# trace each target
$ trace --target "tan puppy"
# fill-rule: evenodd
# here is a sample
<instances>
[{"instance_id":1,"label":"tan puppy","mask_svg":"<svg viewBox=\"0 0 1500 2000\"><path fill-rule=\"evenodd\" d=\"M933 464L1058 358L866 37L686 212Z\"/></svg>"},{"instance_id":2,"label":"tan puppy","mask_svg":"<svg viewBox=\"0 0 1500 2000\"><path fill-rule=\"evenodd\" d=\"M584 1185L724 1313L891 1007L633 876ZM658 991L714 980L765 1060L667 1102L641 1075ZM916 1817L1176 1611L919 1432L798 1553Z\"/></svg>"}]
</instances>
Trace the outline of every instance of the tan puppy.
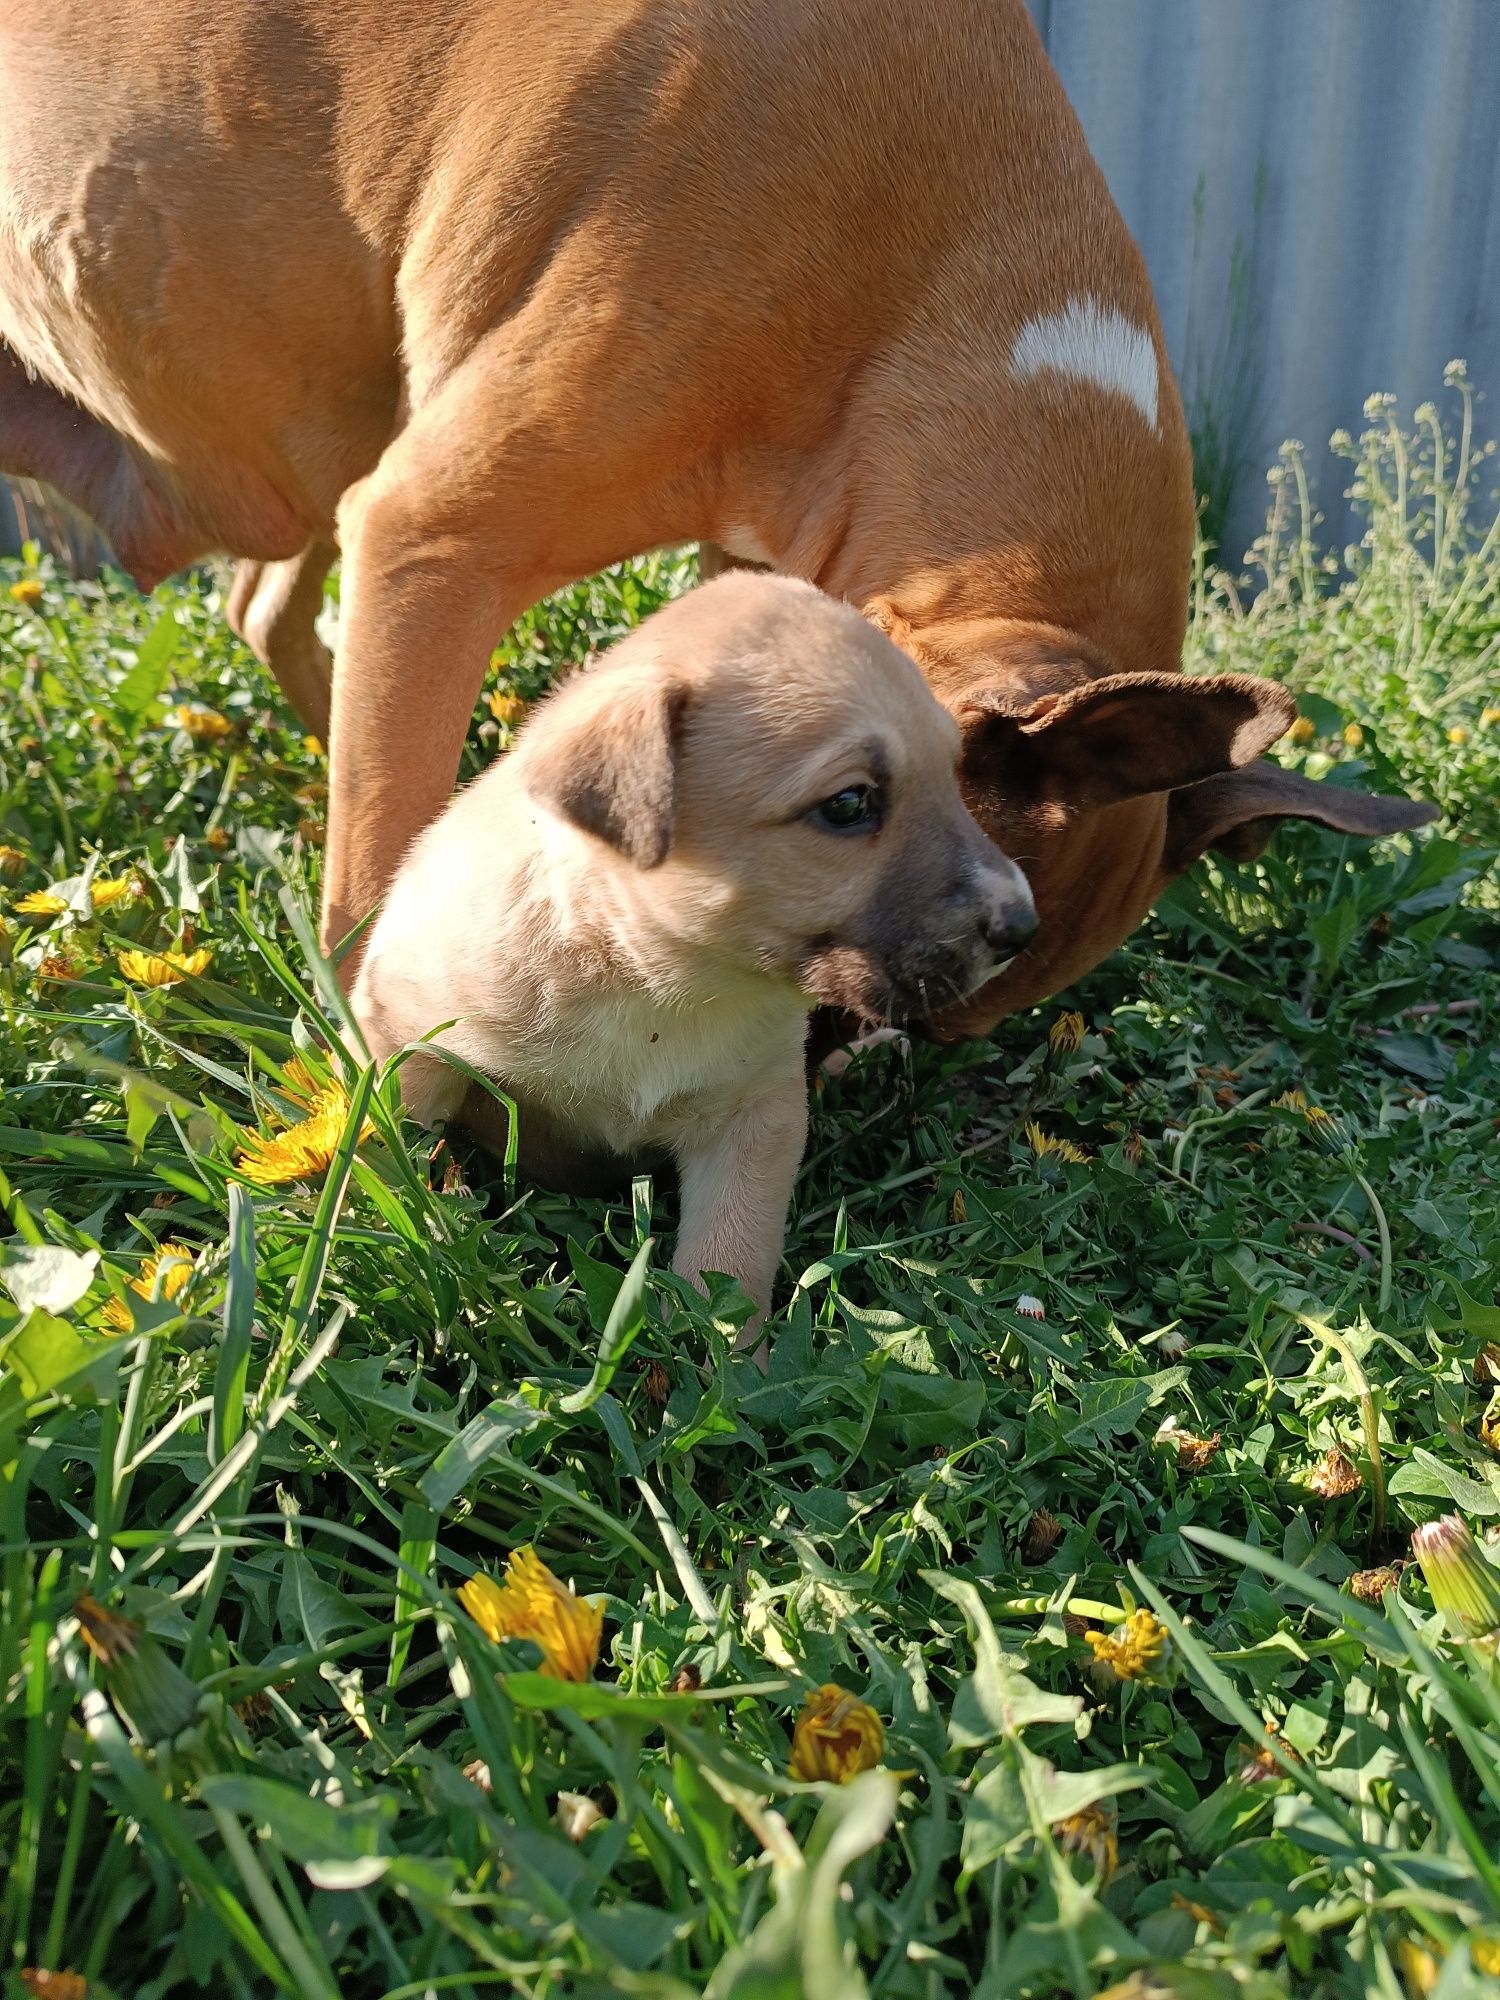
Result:
<instances>
[{"instance_id":1,"label":"tan puppy","mask_svg":"<svg viewBox=\"0 0 1500 2000\"><path fill-rule=\"evenodd\" d=\"M407 855L374 929L353 998L372 1051L379 1059L443 1026L440 1042L498 1081L519 1102L522 1164L553 1184L589 1183L601 1167L670 1155L681 1174L678 1272L726 1271L767 1306L807 1121L803 1055L808 1013L818 1001L886 1021L965 997L1030 937L1035 921L1026 879L969 818L956 783L959 732L910 661L855 612L800 582L738 574L667 606L590 673L569 680L526 725L515 749L459 795ZM467 1080L439 1057L415 1055L401 1073L411 1110L433 1123L457 1112Z\"/></svg>"}]
</instances>

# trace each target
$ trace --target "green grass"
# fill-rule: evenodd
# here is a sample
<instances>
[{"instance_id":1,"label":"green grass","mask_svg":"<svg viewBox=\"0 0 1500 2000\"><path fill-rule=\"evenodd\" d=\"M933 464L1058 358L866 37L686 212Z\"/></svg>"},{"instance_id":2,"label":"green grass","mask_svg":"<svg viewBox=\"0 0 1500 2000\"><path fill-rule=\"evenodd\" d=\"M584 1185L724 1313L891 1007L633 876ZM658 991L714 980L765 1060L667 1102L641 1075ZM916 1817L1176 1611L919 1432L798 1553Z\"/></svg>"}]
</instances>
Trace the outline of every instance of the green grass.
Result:
<instances>
[{"instance_id":1,"label":"green grass","mask_svg":"<svg viewBox=\"0 0 1500 2000\"><path fill-rule=\"evenodd\" d=\"M1448 1636L1413 1565L1381 1609L1348 1593L1352 1573L1403 1560L1413 1526L1456 1509L1480 1535L1500 1525L1500 1460L1482 1432L1500 1345L1500 941L1490 851L1500 836L1499 587L1475 449L1437 472L1379 407L1358 452L1372 539L1337 576L1321 571L1289 468L1261 595L1199 579L1193 663L1277 673L1314 692L1305 763L1439 797L1443 827L1375 850L1303 829L1253 867L1199 870L1121 953L1057 1006L1006 1023L992 1045L874 1055L820 1094L789 1240L769 1378L729 1352L739 1301L698 1302L642 1244L673 1226L647 1186L614 1208L508 1189L399 1121L395 1082L332 1056L375 1129L310 1184L253 1188L233 1168L239 1128L271 1122L290 1053L339 1042L338 997L308 955L322 764L222 623L209 581L178 582L144 604L119 584L75 585L37 564L38 605L0 596L0 837L25 855L7 896L0 1073L0 1604L0 1965L13 1995L23 1968L72 1968L96 1995L673 1996L1195 1996L1479 1994L1500 1933L1500 1685L1492 1653ZM600 1664L585 1687L538 1677L528 1641L493 1645L455 1603L458 1585L524 1543L608 1612ZM688 561L661 557L571 591L529 617L498 655L497 680L523 696L691 579ZM844 1787L802 1787L787 1772L802 1697L831 1680L869 1701L886 1726L885 1769ZM1147 1605L1171 1641L1145 1678L1112 1680L1082 1635ZM143 892L94 918L21 919L15 899L95 870ZM146 1630L137 1659L97 1665L73 1609L84 1591ZM118 949L209 948L204 977L156 990L126 984ZM155 1244L193 1252L188 1288L157 1304L123 1288ZM222 711L233 731L199 745L167 718L184 698ZM603 1816L576 1844L556 1818L559 1793L587 1795ZM1341 1496L1310 1475L1336 1449L1359 1477ZM1081 1047L1048 1042L1063 1004L1085 1016ZM1088 1155L1038 1157L1027 1122Z\"/></svg>"}]
</instances>

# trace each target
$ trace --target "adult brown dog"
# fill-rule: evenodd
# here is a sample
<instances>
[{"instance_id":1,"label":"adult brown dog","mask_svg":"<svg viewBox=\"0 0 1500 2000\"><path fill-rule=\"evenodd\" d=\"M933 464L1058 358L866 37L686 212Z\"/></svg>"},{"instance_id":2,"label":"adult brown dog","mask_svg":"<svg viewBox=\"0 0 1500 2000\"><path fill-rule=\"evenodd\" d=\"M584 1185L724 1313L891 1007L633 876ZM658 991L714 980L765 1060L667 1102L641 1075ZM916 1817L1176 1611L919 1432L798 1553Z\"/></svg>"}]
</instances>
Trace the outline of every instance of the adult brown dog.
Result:
<instances>
[{"instance_id":1,"label":"adult brown dog","mask_svg":"<svg viewBox=\"0 0 1500 2000\"><path fill-rule=\"evenodd\" d=\"M820 1002L875 1020L900 1019L976 989L1033 934L1035 919L1025 879L965 811L957 782L958 732L911 662L852 608L787 578L729 576L666 607L538 709L513 750L457 796L404 859L377 920L351 998L377 1059L431 1036L503 1086L519 1106L520 1162L535 1179L584 1190L666 1154L678 1166L682 1214L675 1268L696 1283L704 1270L729 1272L766 1308L808 1120L804 1060L808 1014ZM436 1055L413 1052L400 1072L407 1105L430 1124L453 1118L468 1092L467 1076Z\"/></svg>"},{"instance_id":2,"label":"adult brown dog","mask_svg":"<svg viewBox=\"0 0 1500 2000\"><path fill-rule=\"evenodd\" d=\"M965 728L965 789L986 830L1029 871L1042 924L1033 950L939 1029L976 1029L1062 985L1113 949L1170 879L1210 846L1248 854L1284 816L1369 835L1423 823L1429 808L1320 787L1257 760L1290 722L1291 700L1271 683L1179 676L1194 509L1187 439L1146 275L1020 0L55 0L0 23L0 465L47 480L94 516L143 586L214 548L250 558L232 608L313 728L324 727L327 665L310 623L335 531L343 554L341 654L332 687L324 938L332 942L372 910L412 838L442 809L494 639L546 591L641 548L705 537L816 582L862 608L916 658Z\"/></svg>"}]
</instances>

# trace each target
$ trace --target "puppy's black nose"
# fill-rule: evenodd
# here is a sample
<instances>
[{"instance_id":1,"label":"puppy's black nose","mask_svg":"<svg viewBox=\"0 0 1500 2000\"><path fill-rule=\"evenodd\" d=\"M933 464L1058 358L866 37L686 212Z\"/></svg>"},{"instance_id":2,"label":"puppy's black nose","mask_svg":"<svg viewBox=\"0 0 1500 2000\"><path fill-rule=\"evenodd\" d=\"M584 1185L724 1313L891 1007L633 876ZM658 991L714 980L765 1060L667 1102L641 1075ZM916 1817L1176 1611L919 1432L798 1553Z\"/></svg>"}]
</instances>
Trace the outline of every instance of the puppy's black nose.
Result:
<instances>
[{"instance_id":1,"label":"puppy's black nose","mask_svg":"<svg viewBox=\"0 0 1500 2000\"><path fill-rule=\"evenodd\" d=\"M999 958L1014 957L1035 935L1039 920L1031 905L1016 905L985 919L981 928L985 942Z\"/></svg>"}]
</instances>

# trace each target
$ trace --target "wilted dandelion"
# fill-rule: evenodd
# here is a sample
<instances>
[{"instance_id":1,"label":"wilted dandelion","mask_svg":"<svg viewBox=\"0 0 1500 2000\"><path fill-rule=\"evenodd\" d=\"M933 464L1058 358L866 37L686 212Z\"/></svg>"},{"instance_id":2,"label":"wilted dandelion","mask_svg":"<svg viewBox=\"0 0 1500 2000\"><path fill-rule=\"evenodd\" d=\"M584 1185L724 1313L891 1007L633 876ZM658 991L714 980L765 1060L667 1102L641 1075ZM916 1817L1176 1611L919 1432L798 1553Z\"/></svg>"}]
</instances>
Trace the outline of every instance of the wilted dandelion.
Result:
<instances>
[{"instance_id":1,"label":"wilted dandelion","mask_svg":"<svg viewBox=\"0 0 1500 2000\"><path fill-rule=\"evenodd\" d=\"M1064 1852L1082 1855L1089 1860L1103 1888L1112 1880L1118 1865L1118 1842L1114 1826L1101 1808L1095 1803L1055 1822L1052 1830Z\"/></svg>"},{"instance_id":2,"label":"wilted dandelion","mask_svg":"<svg viewBox=\"0 0 1500 2000\"><path fill-rule=\"evenodd\" d=\"M216 825L208 830L204 837L206 844L213 853L220 854L227 852L231 844L231 835L223 825Z\"/></svg>"},{"instance_id":3,"label":"wilted dandelion","mask_svg":"<svg viewBox=\"0 0 1500 2000\"><path fill-rule=\"evenodd\" d=\"M0 877L11 878L20 873L25 866L28 858L23 850L7 843L0 843Z\"/></svg>"},{"instance_id":4,"label":"wilted dandelion","mask_svg":"<svg viewBox=\"0 0 1500 2000\"><path fill-rule=\"evenodd\" d=\"M1059 1015L1048 1031L1048 1046L1055 1054L1066 1055L1076 1053L1081 1046L1085 1033L1085 1023L1083 1015L1076 1011L1068 1011Z\"/></svg>"},{"instance_id":5,"label":"wilted dandelion","mask_svg":"<svg viewBox=\"0 0 1500 2000\"><path fill-rule=\"evenodd\" d=\"M87 2000L88 1983L84 1976L70 1970L50 1970L22 1967L18 1975L22 1988L34 2000Z\"/></svg>"},{"instance_id":6,"label":"wilted dandelion","mask_svg":"<svg viewBox=\"0 0 1500 2000\"><path fill-rule=\"evenodd\" d=\"M1399 1583L1399 1570L1393 1566L1382 1566L1354 1573L1348 1580L1345 1587L1358 1601L1368 1604L1380 1604L1386 1593L1397 1588Z\"/></svg>"},{"instance_id":7,"label":"wilted dandelion","mask_svg":"<svg viewBox=\"0 0 1500 2000\"><path fill-rule=\"evenodd\" d=\"M1023 1293L1017 1297L1014 1309L1018 1315L1036 1321L1044 1321L1046 1317L1045 1310L1042 1300L1034 1295Z\"/></svg>"},{"instance_id":8,"label":"wilted dandelion","mask_svg":"<svg viewBox=\"0 0 1500 2000\"><path fill-rule=\"evenodd\" d=\"M967 1204L963 1189L955 1191L950 1201L948 1215L949 1222L953 1225L961 1225L968 1220Z\"/></svg>"},{"instance_id":9,"label":"wilted dandelion","mask_svg":"<svg viewBox=\"0 0 1500 2000\"><path fill-rule=\"evenodd\" d=\"M1450 1514L1416 1529L1410 1542L1437 1609L1444 1617L1454 1635L1483 1640L1500 1633L1500 1575L1486 1559L1460 1515Z\"/></svg>"},{"instance_id":10,"label":"wilted dandelion","mask_svg":"<svg viewBox=\"0 0 1500 2000\"><path fill-rule=\"evenodd\" d=\"M1063 1525L1049 1510L1042 1508L1032 1514L1021 1545L1021 1560L1028 1566L1038 1566L1046 1560L1061 1539L1063 1532Z\"/></svg>"},{"instance_id":11,"label":"wilted dandelion","mask_svg":"<svg viewBox=\"0 0 1500 2000\"><path fill-rule=\"evenodd\" d=\"M1282 1777L1286 1774L1271 1747L1272 1740L1276 1741L1284 1756L1296 1761L1296 1754L1280 1735L1274 1724L1268 1723L1266 1727L1266 1740L1257 1745L1242 1744L1240 1761L1237 1774L1241 1784L1251 1786Z\"/></svg>"},{"instance_id":12,"label":"wilted dandelion","mask_svg":"<svg viewBox=\"0 0 1500 2000\"><path fill-rule=\"evenodd\" d=\"M603 1623L603 1601L581 1599L542 1562L530 1547L519 1548L509 1557L503 1584L483 1573L475 1573L458 1591L460 1603L491 1640L528 1639L538 1646L544 1656L541 1671L559 1679L583 1683L591 1676L599 1654Z\"/></svg>"},{"instance_id":13,"label":"wilted dandelion","mask_svg":"<svg viewBox=\"0 0 1500 2000\"><path fill-rule=\"evenodd\" d=\"M1292 1088L1271 1099L1270 1109L1284 1109L1305 1113L1308 1108L1308 1102L1302 1089Z\"/></svg>"},{"instance_id":14,"label":"wilted dandelion","mask_svg":"<svg viewBox=\"0 0 1500 2000\"><path fill-rule=\"evenodd\" d=\"M1221 1441L1221 1433L1216 1431L1205 1437L1193 1433L1180 1426L1174 1417L1168 1417L1156 1432L1155 1443L1168 1445L1173 1449L1179 1469L1189 1472L1200 1472L1206 1469L1218 1452Z\"/></svg>"},{"instance_id":15,"label":"wilted dandelion","mask_svg":"<svg viewBox=\"0 0 1500 2000\"><path fill-rule=\"evenodd\" d=\"M1156 1681L1165 1677L1174 1663L1170 1635L1165 1625L1147 1608L1141 1607L1108 1634L1090 1629L1083 1635L1093 1653L1096 1666L1106 1668L1116 1679Z\"/></svg>"},{"instance_id":16,"label":"wilted dandelion","mask_svg":"<svg viewBox=\"0 0 1500 2000\"><path fill-rule=\"evenodd\" d=\"M146 1631L84 1594L75 1602L74 1609L84 1640L101 1667L109 1695L136 1739L147 1747L168 1743L191 1727L198 1718L203 1697L200 1690Z\"/></svg>"},{"instance_id":17,"label":"wilted dandelion","mask_svg":"<svg viewBox=\"0 0 1500 2000\"><path fill-rule=\"evenodd\" d=\"M647 1399L658 1406L664 1405L669 1398L671 1390L671 1376L660 1358L653 1358L645 1365L643 1391Z\"/></svg>"},{"instance_id":18,"label":"wilted dandelion","mask_svg":"<svg viewBox=\"0 0 1500 2000\"><path fill-rule=\"evenodd\" d=\"M212 962L212 950L200 947L185 953L171 950L159 953L133 949L119 952L117 958L121 973L132 983L147 987L160 987L177 983L184 978L201 976Z\"/></svg>"},{"instance_id":19,"label":"wilted dandelion","mask_svg":"<svg viewBox=\"0 0 1500 2000\"><path fill-rule=\"evenodd\" d=\"M169 1243L152 1252L143 1263L137 1276L128 1281L128 1288L147 1301L154 1297L173 1303L186 1287L193 1273L194 1261L191 1251L181 1244ZM123 1298L112 1296L103 1308L101 1317L106 1325L121 1332L129 1332L134 1324L129 1307Z\"/></svg>"},{"instance_id":20,"label":"wilted dandelion","mask_svg":"<svg viewBox=\"0 0 1500 2000\"><path fill-rule=\"evenodd\" d=\"M1328 1449L1309 1473L1306 1482L1311 1491L1322 1498L1330 1500L1345 1497L1359 1490L1363 1484L1362 1476L1346 1454L1335 1447Z\"/></svg>"},{"instance_id":21,"label":"wilted dandelion","mask_svg":"<svg viewBox=\"0 0 1500 2000\"><path fill-rule=\"evenodd\" d=\"M1071 1140L1044 1133L1037 1123L1029 1121L1024 1128L1026 1138L1033 1151L1039 1159L1054 1158L1073 1164L1086 1164L1090 1156Z\"/></svg>"},{"instance_id":22,"label":"wilted dandelion","mask_svg":"<svg viewBox=\"0 0 1500 2000\"><path fill-rule=\"evenodd\" d=\"M884 1729L880 1718L869 1704L835 1684L825 1684L806 1696L794 1727L790 1774L801 1782L823 1781L842 1784L879 1764L884 1748Z\"/></svg>"},{"instance_id":23,"label":"wilted dandelion","mask_svg":"<svg viewBox=\"0 0 1500 2000\"><path fill-rule=\"evenodd\" d=\"M70 982L81 978L88 969L87 963L76 951L68 950L61 952L49 952L44 954L37 964L35 975L38 981Z\"/></svg>"}]
</instances>

